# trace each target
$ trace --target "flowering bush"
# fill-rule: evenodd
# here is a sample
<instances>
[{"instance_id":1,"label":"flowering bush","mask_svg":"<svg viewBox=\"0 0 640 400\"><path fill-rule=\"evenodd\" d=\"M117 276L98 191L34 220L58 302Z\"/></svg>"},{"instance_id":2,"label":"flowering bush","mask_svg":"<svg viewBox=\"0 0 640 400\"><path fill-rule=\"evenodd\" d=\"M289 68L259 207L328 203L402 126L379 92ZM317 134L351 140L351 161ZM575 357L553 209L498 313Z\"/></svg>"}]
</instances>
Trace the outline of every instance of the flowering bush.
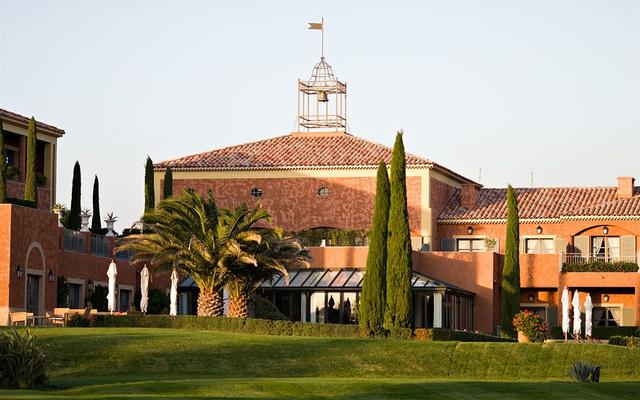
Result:
<instances>
[{"instance_id":1,"label":"flowering bush","mask_svg":"<svg viewBox=\"0 0 640 400\"><path fill-rule=\"evenodd\" d=\"M543 342L546 336L548 327L546 322L541 318L529 310L525 310L517 313L513 320L513 325L517 331L521 332L528 337L531 342Z\"/></svg>"}]
</instances>

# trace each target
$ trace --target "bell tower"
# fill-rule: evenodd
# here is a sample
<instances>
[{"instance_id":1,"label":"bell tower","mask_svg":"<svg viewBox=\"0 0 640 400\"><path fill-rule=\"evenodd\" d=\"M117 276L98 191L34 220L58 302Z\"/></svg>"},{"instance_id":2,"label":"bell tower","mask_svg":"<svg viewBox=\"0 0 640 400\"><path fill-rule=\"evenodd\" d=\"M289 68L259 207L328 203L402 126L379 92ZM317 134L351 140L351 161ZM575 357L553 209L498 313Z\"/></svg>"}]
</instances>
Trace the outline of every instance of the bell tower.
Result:
<instances>
[{"instance_id":1,"label":"bell tower","mask_svg":"<svg viewBox=\"0 0 640 400\"><path fill-rule=\"evenodd\" d=\"M309 80L298 80L298 111L295 129L299 132L320 131L338 131L347 132L347 122L346 83L341 82L335 77L332 67L326 61L323 53L324 21L320 23L309 23L309 29L322 30L322 46L320 62L315 65Z\"/></svg>"}]
</instances>

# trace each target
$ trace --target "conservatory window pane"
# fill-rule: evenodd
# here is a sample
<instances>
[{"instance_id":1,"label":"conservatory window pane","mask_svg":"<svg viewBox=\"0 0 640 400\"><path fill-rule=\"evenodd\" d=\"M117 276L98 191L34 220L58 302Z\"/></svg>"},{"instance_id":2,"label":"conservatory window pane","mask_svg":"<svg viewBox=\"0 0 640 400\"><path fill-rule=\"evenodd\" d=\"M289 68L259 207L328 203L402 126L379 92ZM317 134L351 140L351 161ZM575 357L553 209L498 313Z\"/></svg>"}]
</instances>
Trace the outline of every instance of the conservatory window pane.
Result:
<instances>
[{"instance_id":1,"label":"conservatory window pane","mask_svg":"<svg viewBox=\"0 0 640 400\"><path fill-rule=\"evenodd\" d=\"M272 287L278 280L278 279L283 275L279 273L275 275L270 279L266 279L262 282L261 286L266 287Z\"/></svg>"},{"instance_id":2,"label":"conservatory window pane","mask_svg":"<svg viewBox=\"0 0 640 400\"><path fill-rule=\"evenodd\" d=\"M358 286L362 279L364 275L364 271L356 270L346 283L345 286L348 287L354 287Z\"/></svg>"},{"instance_id":3,"label":"conservatory window pane","mask_svg":"<svg viewBox=\"0 0 640 400\"><path fill-rule=\"evenodd\" d=\"M302 285L305 280L306 279L311 275L312 271L310 270L300 270L294 278L290 279L290 286L293 286L298 287Z\"/></svg>"},{"instance_id":4,"label":"conservatory window pane","mask_svg":"<svg viewBox=\"0 0 640 400\"><path fill-rule=\"evenodd\" d=\"M289 276L288 277L282 276L283 277L279 280L277 282L274 286L275 287L283 287L287 286L287 282L290 282L292 278L294 278L296 274L294 271L293 273L289 274Z\"/></svg>"},{"instance_id":5,"label":"conservatory window pane","mask_svg":"<svg viewBox=\"0 0 640 400\"><path fill-rule=\"evenodd\" d=\"M323 270L317 270L319 271L314 271L312 275L309 277L305 283L305 287L308 287L315 286L317 283L325 273L327 271Z\"/></svg>"},{"instance_id":6,"label":"conservatory window pane","mask_svg":"<svg viewBox=\"0 0 640 400\"><path fill-rule=\"evenodd\" d=\"M332 287L342 287L344 284L352 274L354 270L344 270L340 272L340 273L331 284Z\"/></svg>"},{"instance_id":7,"label":"conservatory window pane","mask_svg":"<svg viewBox=\"0 0 640 400\"><path fill-rule=\"evenodd\" d=\"M332 270L328 271L327 272L318 283L317 286L327 286L330 284L340 271L339 270L335 270L331 271Z\"/></svg>"}]
</instances>

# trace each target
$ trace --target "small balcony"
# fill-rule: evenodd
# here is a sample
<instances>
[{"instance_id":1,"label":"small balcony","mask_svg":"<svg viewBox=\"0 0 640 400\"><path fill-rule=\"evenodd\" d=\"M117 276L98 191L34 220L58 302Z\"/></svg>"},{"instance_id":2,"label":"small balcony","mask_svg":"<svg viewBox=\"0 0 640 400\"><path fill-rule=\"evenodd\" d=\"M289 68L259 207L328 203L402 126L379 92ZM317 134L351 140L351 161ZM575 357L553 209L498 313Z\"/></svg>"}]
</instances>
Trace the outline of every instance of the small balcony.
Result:
<instances>
[{"instance_id":1,"label":"small balcony","mask_svg":"<svg viewBox=\"0 0 640 400\"><path fill-rule=\"evenodd\" d=\"M638 258L638 254L634 254L630 256L606 256L601 254L563 253L562 272L639 272Z\"/></svg>"}]
</instances>

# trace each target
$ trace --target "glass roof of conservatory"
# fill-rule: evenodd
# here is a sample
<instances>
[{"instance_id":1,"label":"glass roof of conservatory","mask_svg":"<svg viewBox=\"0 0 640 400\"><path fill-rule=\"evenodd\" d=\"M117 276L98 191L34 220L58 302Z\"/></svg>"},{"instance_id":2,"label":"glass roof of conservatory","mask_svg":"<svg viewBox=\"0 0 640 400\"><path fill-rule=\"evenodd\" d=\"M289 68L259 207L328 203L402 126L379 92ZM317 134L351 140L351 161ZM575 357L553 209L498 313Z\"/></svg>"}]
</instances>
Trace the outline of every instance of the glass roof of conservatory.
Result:
<instances>
[{"instance_id":1,"label":"glass roof of conservatory","mask_svg":"<svg viewBox=\"0 0 640 400\"><path fill-rule=\"evenodd\" d=\"M350 289L357 290L361 289L365 270L352 268L332 269L310 268L306 269L290 269L288 279L281 274L275 275L272 279L263 281L261 285L262 289L282 289L286 290L299 289ZM417 290L424 289L432 289L443 288L471 294L471 292L447 283L427 277L417 272L413 272L412 287Z\"/></svg>"}]
</instances>

